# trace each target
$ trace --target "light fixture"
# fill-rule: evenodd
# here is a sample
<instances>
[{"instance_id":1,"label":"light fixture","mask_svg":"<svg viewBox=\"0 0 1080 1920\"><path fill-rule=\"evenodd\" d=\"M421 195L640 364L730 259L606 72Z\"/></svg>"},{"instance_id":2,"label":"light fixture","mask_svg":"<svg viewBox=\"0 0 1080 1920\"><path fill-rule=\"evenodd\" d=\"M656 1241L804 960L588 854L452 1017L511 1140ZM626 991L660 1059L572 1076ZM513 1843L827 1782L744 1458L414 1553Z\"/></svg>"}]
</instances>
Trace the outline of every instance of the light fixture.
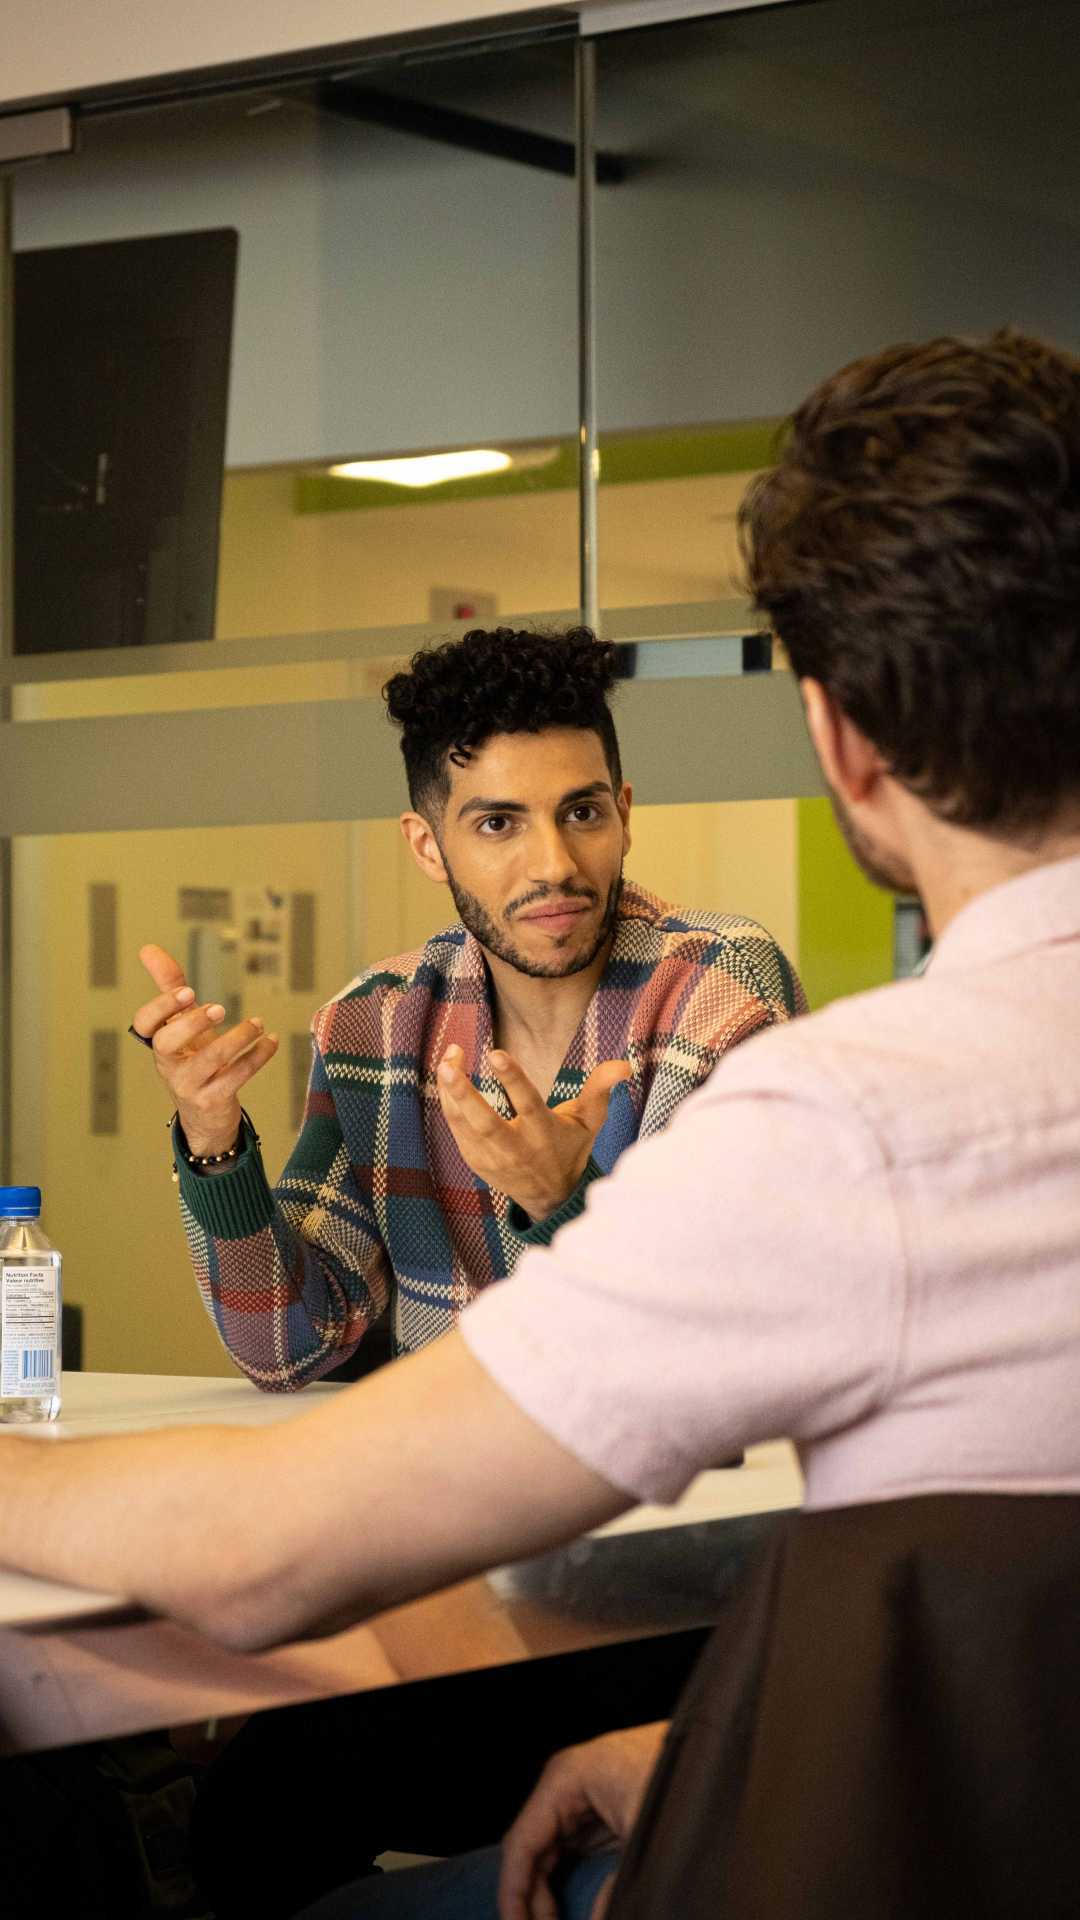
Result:
<instances>
[{"instance_id":1,"label":"light fixture","mask_svg":"<svg viewBox=\"0 0 1080 1920\"><path fill-rule=\"evenodd\" d=\"M510 454L492 449L475 449L454 452L366 461L350 461L332 465L329 473L340 478L373 481L413 488L426 488L448 481L505 471L513 464Z\"/></svg>"}]
</instances>

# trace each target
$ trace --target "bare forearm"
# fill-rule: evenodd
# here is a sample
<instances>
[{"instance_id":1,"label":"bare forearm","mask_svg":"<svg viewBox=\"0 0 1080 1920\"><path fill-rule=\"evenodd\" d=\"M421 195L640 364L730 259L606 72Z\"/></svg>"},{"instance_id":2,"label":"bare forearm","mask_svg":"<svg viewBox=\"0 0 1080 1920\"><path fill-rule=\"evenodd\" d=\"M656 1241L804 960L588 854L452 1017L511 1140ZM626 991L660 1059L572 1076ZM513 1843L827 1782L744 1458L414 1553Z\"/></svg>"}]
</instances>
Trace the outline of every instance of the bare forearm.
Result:
<instances>
[{"instance_id":1,"label":"bare forearm","mask_svg":"<svg viewBox=\"0 0 1080 1920\"><path fill-rule=\"evenodd\" d=\"M258 1456L261 1435L230 1428L208 1429L56 1442L7 1435L0 1444L0 1562L23 1571L113 1593L202 1626L221 1604L228 1587L256 1571L259 1548Z\"/></svg>"},{"instance_id":2,"label":"bare forearm","mask_svg":"<svg viewBox=\"0 0 1080 1920\"><path fill-rule=\"evenodd\" d=\"M631 1501L565 1452L503 1395L453 1334L425 1352L339 1394L309 1415L265 1430L202 1429L56 1444L12 1436L0 1443L0 1562L30 1572L112 1592L193 1625L232 1646L253 1648L356 1619L494 1564L545 1548L613 1516ZM379 1462L377 1499L372 1494L372 1462Z\"/></svg>"}]
</instances>

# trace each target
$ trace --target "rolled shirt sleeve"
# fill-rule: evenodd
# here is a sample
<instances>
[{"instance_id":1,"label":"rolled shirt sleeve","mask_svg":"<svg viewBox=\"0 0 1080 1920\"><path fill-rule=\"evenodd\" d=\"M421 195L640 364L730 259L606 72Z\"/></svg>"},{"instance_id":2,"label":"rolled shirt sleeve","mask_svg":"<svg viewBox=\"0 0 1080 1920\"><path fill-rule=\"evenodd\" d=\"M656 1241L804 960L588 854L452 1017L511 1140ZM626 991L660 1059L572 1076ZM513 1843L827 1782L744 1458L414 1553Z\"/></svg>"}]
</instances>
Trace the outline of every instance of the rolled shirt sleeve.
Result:
<instances>
[{"instance_id":1,"label":"rolled shirt sleeve","mask_svg":"<svg viewBox=\"0 0 1080 1920\"><path fill-rule=\"evenodd\" d=\"M527 1251L512 1278L486 1293L461 1318L460 1329L475 1357L524 1411L577 1457L637 1499L664 1502L676 1499L695 1475L747 1445L782 1436L807 1442L862 1420L887 1395L899 1363L904 1319L905 1265L886 1156L872 1128L846 1093L804 1053L794 1027L755 1038L683 1104L664 1133L627 1151L611 1176L590 1186L585 1214L564 1227L551 1246Z\"/></svg>"}]
</instances>

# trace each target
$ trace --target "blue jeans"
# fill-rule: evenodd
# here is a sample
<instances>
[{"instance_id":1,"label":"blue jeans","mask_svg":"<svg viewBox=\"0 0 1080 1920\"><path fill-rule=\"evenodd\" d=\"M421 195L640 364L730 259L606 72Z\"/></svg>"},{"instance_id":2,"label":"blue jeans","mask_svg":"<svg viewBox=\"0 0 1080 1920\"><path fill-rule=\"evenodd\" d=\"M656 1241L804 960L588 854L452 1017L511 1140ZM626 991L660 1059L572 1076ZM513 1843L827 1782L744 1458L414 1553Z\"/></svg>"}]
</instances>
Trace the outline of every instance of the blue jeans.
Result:
<instances>
[{"instance_id":1,"label":"blue jeans","mask_svg":"<svg viewBox=\"0 0 1080 1920\"><path fill-rule=\"evenodd\" d=\"M493 1847L429 1864L364 1879L339 1889L305 1911L297 1920L497 1920L497 1891L501 1849ZM568 1862L561 1875L558 1890L560 1920L588 1920L596 1895L618 1866L618 1854L610 1851Z\"/></svg>"}]
</instances>

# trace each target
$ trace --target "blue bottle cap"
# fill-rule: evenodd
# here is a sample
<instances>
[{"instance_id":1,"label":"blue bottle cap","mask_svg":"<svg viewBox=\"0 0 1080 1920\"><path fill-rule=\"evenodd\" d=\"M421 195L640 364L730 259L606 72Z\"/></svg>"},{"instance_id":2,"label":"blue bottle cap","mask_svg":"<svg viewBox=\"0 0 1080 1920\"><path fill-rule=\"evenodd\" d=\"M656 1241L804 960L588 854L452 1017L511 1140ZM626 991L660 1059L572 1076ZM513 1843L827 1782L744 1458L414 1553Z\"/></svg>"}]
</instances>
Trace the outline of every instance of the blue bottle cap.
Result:
<instances>
[{"instance_id":1,"label":"blue bottle cap","mask_svg":"<svg viewBox=\"0 0 1080 1920\"><path fill-rule=\"evenodd\" d=\"M9 1186L0 1188L0 1218L39 1216L41 1207L41 1189L35 1186Z\"/></svg>"}]
</instances>

